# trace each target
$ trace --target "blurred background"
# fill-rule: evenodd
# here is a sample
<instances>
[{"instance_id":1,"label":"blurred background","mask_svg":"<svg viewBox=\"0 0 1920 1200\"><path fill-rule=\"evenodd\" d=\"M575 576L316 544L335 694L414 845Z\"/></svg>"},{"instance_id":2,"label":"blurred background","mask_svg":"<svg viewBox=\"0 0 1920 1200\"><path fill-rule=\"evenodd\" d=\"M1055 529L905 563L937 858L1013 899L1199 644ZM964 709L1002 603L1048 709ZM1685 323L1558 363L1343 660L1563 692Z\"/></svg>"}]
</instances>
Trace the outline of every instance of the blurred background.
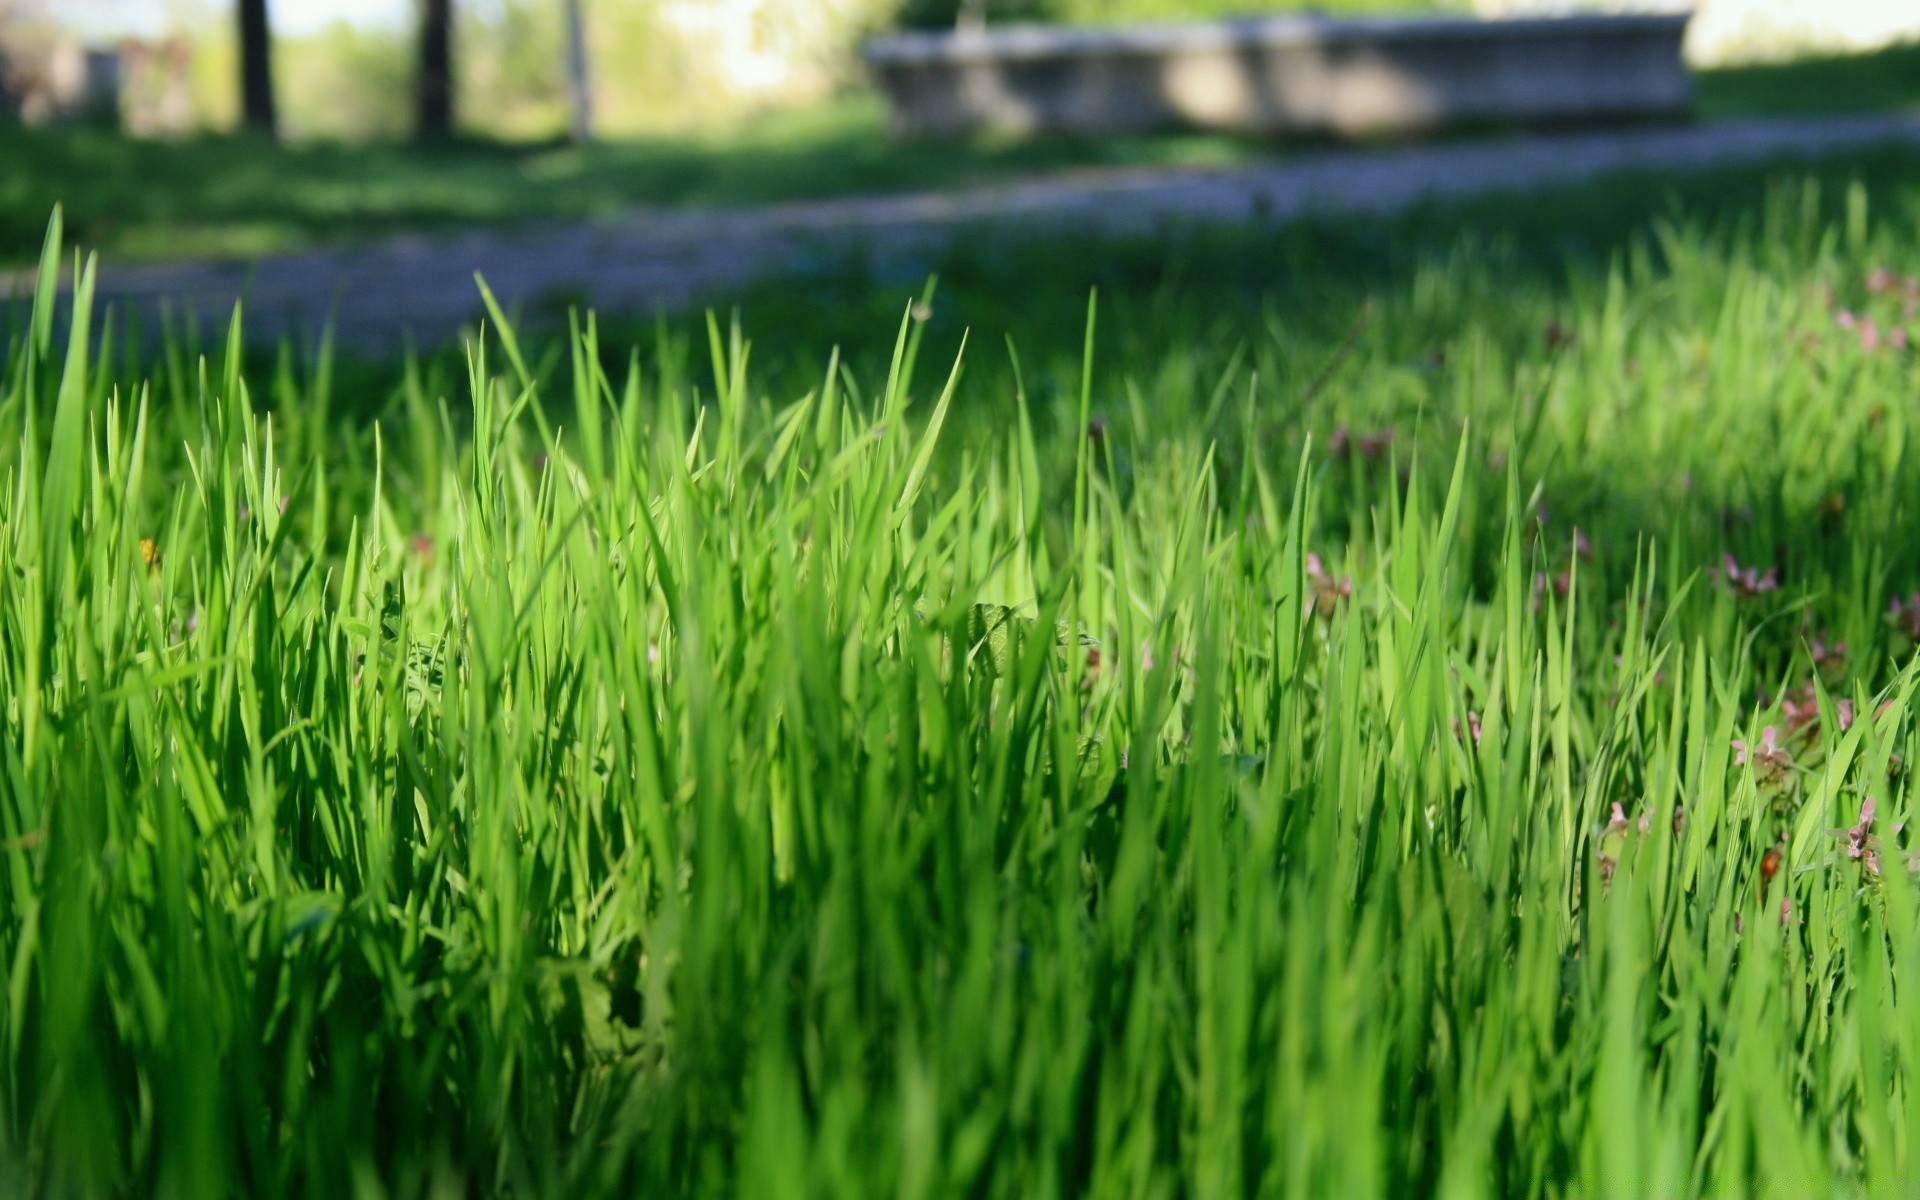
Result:
<instances>
[{"instance_id":1,"label":"blurred background","mask_svg":"<svg viewBox=\"0 0 1920 1200\"><path fill-rule=\"evenodd\" d=\"M1493 14L1569 9L1565 0L1442 0L1423 6L1403 0L949 0L263 0L252 1L269 16L278 134L289 140L363 141L406 137L414 131L421 29L445 12L455 127L462 135L514 141L553 140L578 131L574 69L585 69L591 134L613 139L712 129L752 117L862 100L856 50L862 39L884 29L1030 21L1102 24L1207 18L1296 9L1354 12L1439 8ZM239 78L243 0L0 0L0 42L16 107L26 95L31 117L50 117L47 59L88 49L115 57L124 120L129 132L172 136L235 129L243 118ZM1773 60L1811 53L1869 49L1920 36L1920 4L1909 0L1700 0L1689 36L1689 59L1702 66ZM570 51L569 26L579 22L581 62ZM80 70L67 66L67 105Z\"/></svg>"},{"instance_id":2,"label":"blurred background","mask_svg":"<svg viewBox=\"0 0 1920 1200\"><path fill-rule=\"evenodd\" d=\"M143 258L231 260L409 230L601 219L644 211L937 189L1076 168L1235 166L1288 153L1271 140L1210 131L1092 138L902 140L889 134L886 105L861 70L862 42L886 31L1020 23L1121 24L1308 9L1341 14L1408 9L1403 0L845 0L0 0L0 267L32 261L55 203L65 206L70 232L120 264ZM1920 110L1920 4L1912 0L1700 0L1686 46L1699 120ZM1437 0L1426 9L1494 15L1567 9L1545 0Z\"/></svg>"}]
</instances>

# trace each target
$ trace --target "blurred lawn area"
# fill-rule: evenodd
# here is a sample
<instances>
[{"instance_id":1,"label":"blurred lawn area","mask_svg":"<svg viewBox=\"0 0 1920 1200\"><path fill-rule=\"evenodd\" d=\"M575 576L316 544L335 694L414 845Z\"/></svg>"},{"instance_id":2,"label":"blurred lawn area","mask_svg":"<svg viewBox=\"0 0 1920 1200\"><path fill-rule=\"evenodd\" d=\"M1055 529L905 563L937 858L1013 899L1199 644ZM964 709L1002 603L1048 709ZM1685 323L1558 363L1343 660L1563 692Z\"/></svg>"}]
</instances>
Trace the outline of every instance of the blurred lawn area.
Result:
<instances>
[{"instance_id":1,"label":"blurred lawn area","mask_svg":"<svg viewBox=\"0 0 1920 1200\"><path fill-rule=\"evenodd\" d=\"M64 202L76 239L121 258L252 255L325 241L349 241L404 229L605 217L643 206L726 205L953 186L1052 170L1122 165L1229 165L1283 156L1289 148L1267 140L1203 134L1087 140L896 142L887 135L880 99L862 92L813 109L767 116L735 128L667 139L572 145L511 145L473 141L433 149L387 144L271 146L239 137L210 137L174 144L134 141L99 132L0 130L0 262L21 263L35 255L52 205ZM1867 54L1707 71L1696 76L1703 119L1920 109L1920 47L1908 46Z\"/></svg>"}]
</instances>

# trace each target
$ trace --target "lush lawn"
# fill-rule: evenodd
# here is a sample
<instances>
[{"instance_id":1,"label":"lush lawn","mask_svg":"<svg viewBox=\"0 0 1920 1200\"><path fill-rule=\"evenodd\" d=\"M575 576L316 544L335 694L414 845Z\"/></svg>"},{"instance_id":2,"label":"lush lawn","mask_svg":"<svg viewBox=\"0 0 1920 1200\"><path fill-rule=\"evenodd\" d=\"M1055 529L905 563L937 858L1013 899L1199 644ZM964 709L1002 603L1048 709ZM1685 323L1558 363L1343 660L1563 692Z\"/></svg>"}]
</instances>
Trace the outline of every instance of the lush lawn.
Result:
<instances>
[{"instance_id":1,"label":"lush lawn","mask_svg":"<svg viewBox=\"0 0 1920 1200\"><path fill-rule=\"evenodd\" d=\"M392 145L271 147L243 139L209 138L176 145L141 143L93 133L38 134L0 128L0 262L30 262L51 205L65 202L75 231L119 256L247 255L322 240L349 240L403 228L609 216L638 206L731 204L960 184L1071 167L1155 164L1201 165L1246 162L1289 152L1271 142L1201 134L1085 141L898 143L888 137L879 100L863 93L812 110L763 118L740 128L666 140L612 143L586 148L470 143L428 151ZM1700 111L1713 119L1766 114L1884 110L1920 106L1920 49L1906 48L1870 55L1701 73Z\"/></svg>"},{"instance_id":2,"label":"lush lawn","mask_svg":"<svg viewBox=\"0 0 1920 1200\"><path fill-rule=\"evenodd\" d=\"M1737 180L1648 232L1645 186L1160 252L1121 249L1092 334L1060 258L967 261L902 327L869 320L843 371L828 369L826 295L755 297L742 335L669 323L643 347L530 339L402 371L158 353L147 367L16 312L0 392L0 1188L44 1195L1888 1196L1920 1170L1920 900L1911 871L1920 616L1919 183L1910 164L1865 162L1861 189Z\"/></svg>"}]
</instances>

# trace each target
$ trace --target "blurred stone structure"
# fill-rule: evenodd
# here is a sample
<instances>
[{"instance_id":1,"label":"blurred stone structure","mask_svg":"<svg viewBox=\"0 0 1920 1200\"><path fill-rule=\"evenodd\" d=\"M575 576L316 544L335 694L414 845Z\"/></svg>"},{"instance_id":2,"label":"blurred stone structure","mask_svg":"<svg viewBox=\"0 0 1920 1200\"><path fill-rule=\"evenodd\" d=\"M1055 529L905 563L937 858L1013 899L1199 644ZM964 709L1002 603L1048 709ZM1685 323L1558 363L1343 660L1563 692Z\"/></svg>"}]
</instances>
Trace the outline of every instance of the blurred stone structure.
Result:
<instances>
[{"instance_id":1,"label":"blurred stone structure","mask_svg":"<svg viewBox=\"0 0 1920 1200\"><path fill-rule=\"evenodd\" d=\"M117 126L120 118L121 60L118 50L90 48L73 41L64 40L36 45L0 46L0 75L6 113L28 125L91 124Z\"/></svg>"},{"instance_id":2,"label":"blurred stone structure","mask_svg":"<svg viewBox=\"0 0 1920 1200\"><path fill-rule=\"evenodd\" d=\"M131 136L151 138L173 138L191 134L197 123L192 86L193 47L190 41L179 36L153 41L131 39L121 44L123 80L120 102L123 128Z\"/></svg>"},{"instance_id":3,"label":"blurred stone structure","mask_svg":"<svg viewBox=\"0 0 1920 1200\"><path fill-rule=\"evenodd\" d=\"M1688 14L1550 16L1487 21L1466 17L1336 18L1294 15L1200 24L1103 29L1036 26L891 36L868 42L863 55L889 101L896 132L946 136L985 131L1096 136L1185 127L1257 134L1350 137L1424 131L1464 122L1530 125L1683 118L1691 109L1691 83L1680 55Z\"/></svg>"},{"instance_id":4,"label":"blurred stone structure","mask_svg":"<svg viewBox=\"0 0 1920 1200\"><path fill-rule=\"evenodd\" d=\"M119 129L139 137L181 136L193 130L195 121L190 72L193 50L185 39L173 38L156 41L129 39L113 47L91 47L69 39L0 43L0 115L31 126L87 125Z\"/></svg>"}]
</instances>

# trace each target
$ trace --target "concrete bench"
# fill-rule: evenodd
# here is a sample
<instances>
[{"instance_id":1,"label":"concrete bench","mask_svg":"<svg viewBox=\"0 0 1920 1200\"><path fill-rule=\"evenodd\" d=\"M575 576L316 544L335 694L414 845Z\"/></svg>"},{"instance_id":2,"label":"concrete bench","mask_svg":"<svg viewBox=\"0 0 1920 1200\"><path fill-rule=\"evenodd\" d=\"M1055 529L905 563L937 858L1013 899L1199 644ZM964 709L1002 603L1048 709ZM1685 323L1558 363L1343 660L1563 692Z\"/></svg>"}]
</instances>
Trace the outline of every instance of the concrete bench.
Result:
<instances>
[{"instance_id":1,"label":"concrete bench","mask_svg":"<svg viewBox=\"0 0 1920 1200\"><path fill-rule=\"evenodd\" d=\"M908 33L873 39L862 54L889 103L897 133L957 136L982 131L1093 136L1192 128L1261 134L1347 137L1423 131L1466 121L1536 125L1681 118L1691 108L1691 85L1679 51L1690 13L1480 19L1445 16L1358 18L1287 15L1212 23L1107 29L1025 26L947 33Z\"/></svg>"}]
</instances>

